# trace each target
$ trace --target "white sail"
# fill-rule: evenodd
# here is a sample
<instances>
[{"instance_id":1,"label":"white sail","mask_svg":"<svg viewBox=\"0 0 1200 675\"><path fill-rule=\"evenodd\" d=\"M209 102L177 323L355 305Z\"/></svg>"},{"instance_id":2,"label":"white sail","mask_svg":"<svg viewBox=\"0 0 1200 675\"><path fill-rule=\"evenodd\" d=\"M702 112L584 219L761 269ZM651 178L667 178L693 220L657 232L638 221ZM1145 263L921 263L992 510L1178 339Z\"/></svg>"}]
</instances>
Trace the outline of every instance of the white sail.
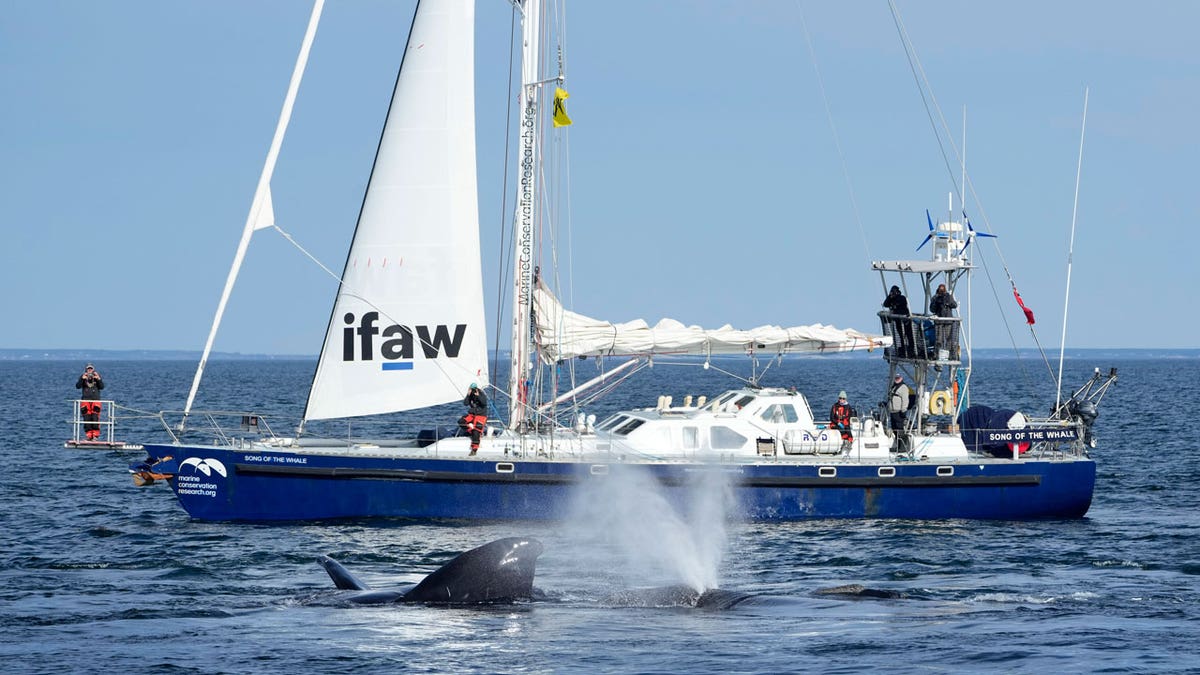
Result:
<instances>
[{"instance_id":1,"label":"white sail","mask_svg":"<svg viewBox=\"0 0 1200 675\"><path fill-rule=\"evenodd\" d=\"M476 190L474 106L474 9L472 0L442 0L419 3L408 43L306 409L305 420L339 418L406 410L462 399L470 383L487 384L486 343Z\"/></svg>"},{"instance_id":2,"label":"white sail","mask_svg":"<svg viewBox=\"0 0 1200 675\"><path fill-rule=\"evenodd\" d=\"M579 356L640 355L694 355L759 353L764 354L807 352L843 352L889 346L892 338L816 324L796 327L762 326L747 330L738 330L727 325L717 329L706 329L666 318L651 327L643 319L617 324L588 317L565 309L545 285L539 282L535 291L535 309L537 336L543 360L548 363Z\"/></svg>"},{"instance_id":3,"label":"white sail","mask_svg":"<svg viewBox=\"0 0 1200 675\"><path fill-rule=\"evenodd\" d=\"M271 145L263 167L243 232L221 297L184 407L185 420L190 413L226 307L254 232L274 225L274 216L269 187L279 153L290 119L323 9L324 0L315 0L309 22L292 75Z\"/></svg>"}]
</instances>

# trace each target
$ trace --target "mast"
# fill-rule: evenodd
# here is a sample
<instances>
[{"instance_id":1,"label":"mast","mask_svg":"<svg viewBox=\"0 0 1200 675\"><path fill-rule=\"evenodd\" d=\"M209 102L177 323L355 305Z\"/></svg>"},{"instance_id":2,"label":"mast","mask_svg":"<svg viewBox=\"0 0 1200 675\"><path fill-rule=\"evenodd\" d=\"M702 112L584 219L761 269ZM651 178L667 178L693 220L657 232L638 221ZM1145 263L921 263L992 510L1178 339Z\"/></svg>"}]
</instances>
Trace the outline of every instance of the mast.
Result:
<instances>
[{"instance_id":1,"label":"mast","mask_svg":"<svg viewBox=\"0 0 1200 675\"><path fill-rule=\"evenodd\" d=\"M532 354L532 299L536 273L534 244L540 218L539 182L542 122L539 112L541 0L524 0L520 5L522 12L522 82L520 94L520 118L518 164L518 195L514 225L513 305L511 333L511 357L508 387L510 413L509 426L513 429L524 428L530 409L528 394Z\"/></svg>"},{"instance_id":2,"label":"mast","mask_svg":"<svg viewBox=\"0 0 1200 675\"><path fill-rule=\"evenodd\" d=\"M288 88L272 142L260 176L239 244L202 353L184 409L184 417L180 424L181 429L189 415L224 312L252 236L256 230L274 226L274 217L270 193L270 183L278 155L289 121L324 4L324 0L315 0L309 22Z\"/></svg>"}]
</instances>

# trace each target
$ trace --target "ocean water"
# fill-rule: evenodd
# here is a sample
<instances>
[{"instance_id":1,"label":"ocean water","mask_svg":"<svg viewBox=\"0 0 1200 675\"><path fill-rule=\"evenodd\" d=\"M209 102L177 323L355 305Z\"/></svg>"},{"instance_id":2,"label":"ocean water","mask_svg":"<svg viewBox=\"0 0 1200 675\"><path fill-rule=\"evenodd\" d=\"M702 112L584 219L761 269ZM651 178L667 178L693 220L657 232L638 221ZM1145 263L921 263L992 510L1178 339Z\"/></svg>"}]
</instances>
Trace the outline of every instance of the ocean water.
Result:
<instances>
[{"instance_id":1,"label":"ocean water","mask_svg":"<svg viewBox=\"0 0 1200 675\"><path fill-rule=\"evenodd\" d=\"M488 523L370 520L324 524L211 524L189 520L164 485L134 488L125 468L139 453L64 449L74 382L82 363L59 361L0 361L4 459L0 495L0 660L6 673L516 672L1200 672L1200 456L1191 412L1200 408L1200 359L1119 357L1107 361L1067 360L1067 383L1083 382L1094 368L1119 367L1121 378L1100 407L1097 491L1086 519L1048 522L897 521L817 521L782 524L743 523L705 509L675 514L636 480L615 494L593 494L557 523ZM545 544L536 582L548 599L514 605L464 609L341 605L316 557L329 553L365 580L382 585L417 581L456 554L498 537L533 535ZM274 428L285 431L303 407L311 361L213 361L198 405L216 408L267 410ZM820 411L844 388L861 409L882 398L885 370L880 360L834 358L789 360L767 372L765 384L796 384ZM96 362L109 385L104 394L135 411L181 407L194 365L176 360ZM723 611L615 606L605 599L617 590L672 583L695 578L771 598ZM1032 411L1048 407L1045 364L1008 358L976 361L975 402L1016 403ZM598 415L627 404L652 405L657 395L714 394L728 385L711 369L655 367L595 407ZM903 599L855 599L814 595L814 589L851 583L899 591ZM162 439L150 419L122 419L119 437ZM451 405L431 421L451 423L459 411ZM384 428L428 421L380 422Z\"/></svg>"}]
</instances>

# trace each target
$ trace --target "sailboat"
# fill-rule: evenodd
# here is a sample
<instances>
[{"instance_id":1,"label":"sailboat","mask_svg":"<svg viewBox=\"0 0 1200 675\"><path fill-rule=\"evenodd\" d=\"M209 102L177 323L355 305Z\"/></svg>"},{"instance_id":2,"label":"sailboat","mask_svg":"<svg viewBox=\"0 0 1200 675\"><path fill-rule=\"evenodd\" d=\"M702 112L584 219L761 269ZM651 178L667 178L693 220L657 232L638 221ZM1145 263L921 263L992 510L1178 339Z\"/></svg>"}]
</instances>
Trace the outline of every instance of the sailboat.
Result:
<instances>
[{"instance_id":1,"label":"sailboat","mask_svg":"<svg viewBox=\"0 0 1200 675\"><path fill-rule=\"evenodd\" d=\"M471 0L419 2L355 232L333 307L300 427L294 435L275 435L258 414L241 414L239 430L198 428L192 401L243 249L238 254L180 424L165 425L172 442L145 444L147 458L129 467L136 485L168 484L190 517L216 521L312 520L365 517L496 519L557 519L580 489L634 470L646 473L670 499L679 499L698 482L717 475L729 486L736 517L763 520L818 518L1070 518L1084 516L1092 499L1096 468L1087 451L1093 407L1111 382L1098 376L1049 419L1010 415L1002 428L974 425L970 445L959 426L967 385L957 344L956 322L927 312L934 284L955 285L969 270L967 231L953 221L930 226L936 242L934 260L875 262L872 269L925 294L920 311L906 317L880 313L882 335L822 325L706 329L674 321L613 323L565 309L532 259L540 224L540 146L550 113L546 101L562 77L546 74L542 0L513 3L521 15L523 42L517 199L513 221L512 344L507 382L492 386L487 354L477 201L473 86L474 9ZM564 422L554 405L664 354L705 359L727 354L775 357L795 353L842 353L860 350L882 352L892 376L907 373L917 402L896 430L876 410L837 424L816 414L801 391L750 384L708 398L660 399L651 407L619 411L600 421L580 413ZM460 401L475 386L508 403L507 420L488 419L471 435L435 429L406 438L329 440L305 433L307 422L393 413ZM617 356L629 359L589 383L536 401L538 370L576 358ZM272 223L269 182L287 115L283 116L243 235ZM289 113L322 4L317 0L284 110ZM927 325L939 329L946 338L925 340ZM995 454L994 444L1021 449Z\"/></svg>"}]
</instances>

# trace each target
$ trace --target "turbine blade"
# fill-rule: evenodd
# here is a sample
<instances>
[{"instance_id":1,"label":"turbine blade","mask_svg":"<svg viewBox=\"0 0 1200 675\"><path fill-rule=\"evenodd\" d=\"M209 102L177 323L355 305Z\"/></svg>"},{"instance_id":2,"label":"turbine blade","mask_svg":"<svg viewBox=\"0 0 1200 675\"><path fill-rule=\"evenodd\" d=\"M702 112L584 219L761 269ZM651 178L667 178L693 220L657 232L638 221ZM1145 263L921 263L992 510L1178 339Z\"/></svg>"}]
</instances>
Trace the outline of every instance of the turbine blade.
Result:
<instances>
[{"instance_id":1,"label":"turbine blade","mask_svg":"<svg viewBox=\"0 0 1200 675\"><path fill-rule=\"evenodd\" d=\"M992 234L986 232L976 231L971 224L969 218L964 210L963 214L965 222L970 233L975 236L988 237L995 238L999 235Z\"/></svg>"}]
</instances>

